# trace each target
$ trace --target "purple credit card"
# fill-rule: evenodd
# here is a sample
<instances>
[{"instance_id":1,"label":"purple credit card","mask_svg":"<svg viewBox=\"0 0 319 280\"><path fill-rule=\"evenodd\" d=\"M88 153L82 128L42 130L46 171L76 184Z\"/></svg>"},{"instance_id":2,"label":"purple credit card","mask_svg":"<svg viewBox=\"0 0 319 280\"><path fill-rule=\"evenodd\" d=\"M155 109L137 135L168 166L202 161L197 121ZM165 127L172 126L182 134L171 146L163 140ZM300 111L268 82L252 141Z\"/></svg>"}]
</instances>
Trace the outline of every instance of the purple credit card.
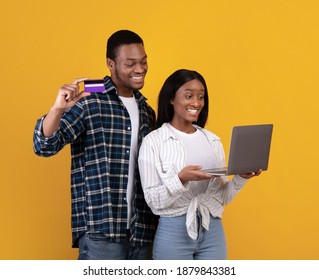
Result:
<instances>
[{"instance_id":1,"label":"purple credit card","mask_svg":"<svg viewBox=\"0 0 319 280\"><path fill-rule=\"evenodd\" d=\"M103 92L105 91L104 80L102 79L96 79L94 80L85 80L84 83L84 91L87 92Z\"/></svg>"}]
</instances>

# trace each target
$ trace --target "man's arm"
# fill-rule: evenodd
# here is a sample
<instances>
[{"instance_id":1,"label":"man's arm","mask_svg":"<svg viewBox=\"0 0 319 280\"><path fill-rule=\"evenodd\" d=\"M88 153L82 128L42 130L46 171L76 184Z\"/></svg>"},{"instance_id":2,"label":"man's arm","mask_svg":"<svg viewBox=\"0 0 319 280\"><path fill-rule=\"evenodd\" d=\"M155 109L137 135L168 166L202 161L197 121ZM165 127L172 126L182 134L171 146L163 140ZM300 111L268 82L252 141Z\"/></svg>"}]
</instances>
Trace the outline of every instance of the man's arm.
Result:
<instances>
[{"instance_id":1,"label":"man's arm","mask_svg":"<svg viewBox=\"0 0 319 280\"><path fill-rule=\"evenodd\" d=\"M71 84L66 84L61 87L58 92L57 97L54 104L46 116L43 122L42 132L45 137L49 137L53 135L53 134L59 127L61 118L65 110L72 107L82 98L91 94L87 92L79 92L79 88L78 84L82 82L88 78L79 78L74 80Z\"/></svg>"}]
</instances>

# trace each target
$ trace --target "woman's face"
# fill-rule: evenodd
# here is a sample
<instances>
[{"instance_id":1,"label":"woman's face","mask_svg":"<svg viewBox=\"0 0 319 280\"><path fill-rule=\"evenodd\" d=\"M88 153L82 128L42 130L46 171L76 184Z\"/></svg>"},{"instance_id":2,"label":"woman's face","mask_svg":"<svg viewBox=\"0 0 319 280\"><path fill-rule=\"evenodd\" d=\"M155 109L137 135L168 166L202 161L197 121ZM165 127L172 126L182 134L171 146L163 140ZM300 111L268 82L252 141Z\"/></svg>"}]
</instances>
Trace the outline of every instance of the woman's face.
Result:
<instances>
[{"instance_id":1,"label":"woman's face","mask_svg":"<svg viewBox=\"0 0 319 280\"><path fill-rule=\"evenodd\" d=\"M203 85L199 80L194 79L186 83L177 90L175 97L171 102L174 108L174 115L172 120L172 124L177 128L181 128L186 125L190 125L197 120L199 115L201 111L204 106L204 100L205 90Z\"/></svg>"}]
</instances>

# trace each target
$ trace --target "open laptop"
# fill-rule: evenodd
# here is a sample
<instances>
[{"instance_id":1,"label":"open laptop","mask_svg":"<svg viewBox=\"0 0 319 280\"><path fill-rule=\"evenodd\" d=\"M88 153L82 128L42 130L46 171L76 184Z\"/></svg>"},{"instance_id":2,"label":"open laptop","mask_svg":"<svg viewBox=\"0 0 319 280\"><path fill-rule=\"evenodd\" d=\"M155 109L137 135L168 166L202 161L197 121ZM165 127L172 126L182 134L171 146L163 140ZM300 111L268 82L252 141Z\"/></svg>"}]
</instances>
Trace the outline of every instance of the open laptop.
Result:
<instances>
[{"instance_id":1,"label":"open laptop","mask_svg":"<svg viewBox=\"0 0 319 280\"><path fill-rule=\"evenodd\" d=\"M228 162L228 167L209 169L200 170L206 173L217 176L240 174L255 172L261 169L264 171L268 169L271 139L272 138L273 124L263 124L259 125L236 126L232 128L232 132L229 155Z\"/></svg>"}]
</instances>

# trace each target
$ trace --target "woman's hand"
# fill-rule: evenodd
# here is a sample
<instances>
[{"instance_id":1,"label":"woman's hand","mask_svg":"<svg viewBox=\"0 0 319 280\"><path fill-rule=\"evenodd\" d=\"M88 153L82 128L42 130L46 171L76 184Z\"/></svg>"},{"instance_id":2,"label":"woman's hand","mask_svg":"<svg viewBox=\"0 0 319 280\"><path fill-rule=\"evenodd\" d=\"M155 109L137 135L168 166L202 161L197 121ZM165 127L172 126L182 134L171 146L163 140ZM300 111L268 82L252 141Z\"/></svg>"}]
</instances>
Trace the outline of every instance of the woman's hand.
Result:
<instances>
[{"instance_id":1,"label":"woman's hand","mask_svg":"<svg viewBox=\"0 0 319 280\"><path fill-rule=\"evenodd\" d=\"M253 177L258 176L261 174L262 170L263 169L259 169L259 170L255 172L249 173L240 174L241 177L245 179L249 179Z\"/></svg>"},{"instance_id":2,"label":"woman's hand","mask_svg":"<svg viewBox=\"0 0 319 280\"><path fill-rule=\"evenodd\" d=\"M214 176L212 175L207 174L199 170L203 169L202 168L202 166L195 165L191 165L183 168L178 174L179 177L183 185L184 183L191 181L195 181L208 180L214 178Z\"/></svg>"}]
</instances>

